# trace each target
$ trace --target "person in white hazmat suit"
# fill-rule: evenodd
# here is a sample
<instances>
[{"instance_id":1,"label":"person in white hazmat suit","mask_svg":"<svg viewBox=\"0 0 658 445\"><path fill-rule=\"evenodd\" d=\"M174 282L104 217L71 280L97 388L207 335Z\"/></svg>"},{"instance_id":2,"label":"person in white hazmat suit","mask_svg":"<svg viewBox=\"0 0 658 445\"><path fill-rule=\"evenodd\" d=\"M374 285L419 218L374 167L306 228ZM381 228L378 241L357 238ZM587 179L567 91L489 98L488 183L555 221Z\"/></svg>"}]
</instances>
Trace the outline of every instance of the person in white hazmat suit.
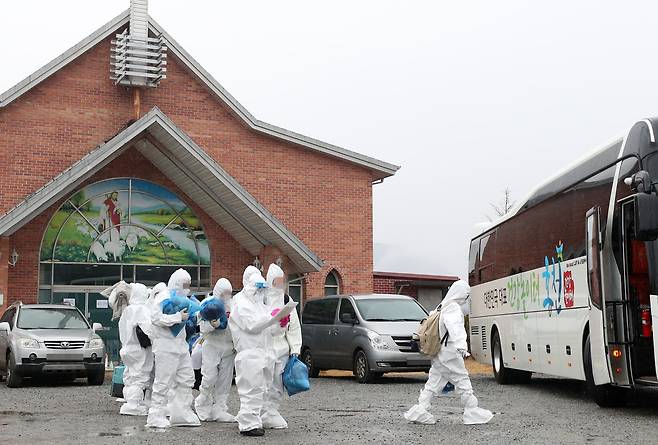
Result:
<instances>
[{"instance_id":1,"label":"person in white hazmat suit","mask_svg":"<svg viewBox=\"0 0 658 445\"><path fill-rule=\"evenodd\" d=\"M243 290L236 295L233 300L233 309L229 318L229 325L237 354L235 358L236 380L240 402L240 409L237 416L240 433L246 436L263 436L264 432L261 416L265 400L265 394L273 378L270 364L273 360L273 338L269 327L279 322L279 318L273 317L266 303L266 284L259 270L252 266L248 266L243 275ZM278 316L285 315L285 310Z\"/></svg>"},{"instance_id":2,"label":"person in white hazmat suit","mask_svg":"<svg viewBox=\"0 0 658 445\"><path fill-rule=\"evenodd\" d=\"M170 315L162 313L161 303L174 293L185 297L189 295L191 280L189 273L182 269L178 269L170 277L166 291L161 291L156 294L151 308L152 334L151 338L155 357L155 377L152 390L151 402L146 427L163 428L171 426L200 426L200 420L191 408L193 401L192 389L195 379L187 342L185 338L185 329L181 329L175 337L170 328L176 324L183 323L189 318L189 314L184 310ZM167 405L171 388L171 397L169 409ZM170 419L165 418L169 413Z\"/></svg>"},{"instance_id":3,"label":"person in white hazmat suit","mask_svg":"<svg viewBox=\"0 0 658 445\"><path fill-rule=\"evenodd\" d=\"M202 421L236 422L236 418L228 412L227 401L233 376L235 354L232 336L228 327L219 330L219 320L210 321L200 320L200 328L203 339L201 350L202 359L201 363L202 381L199 389L200 393L195 402L196 413ZM223 301L226 313L230 314L232 307L232 285L226 278L220 278L215 285L211 297Z\"/></svg>"},{"instance_id":4,"label":"person in white hazmat suit","mask_svg":"<svg viewBox=\"0 0 658 445\"><path fill-rule=\"evenodd\" d=\"M284 394L284 390L282 374L290 356L300 354L302 343L301 326L295 310L290 315L288 320L284 320L280 323L276 323L270 328L273 338L273 360L270 364L273 376L273 380L266 393L264 408L261 418L264 428L277 429L283 429L288 427L286 420L281 416L278 410ZM267 304L271 314L280 311L285 304L285 276L283 271L277 264L270 264L266 277L268 285L267 293L268 297Z\"/></svg>"},{"instance_id":5,"label":"person in white hazmat suit","mask_svg":"<svg viewBox=\"0 0 658 445\"><path fill-rule=\"evenodd\" d=\"M470 309L470 287L465 281L459 280L452 285L437 310L441 309L439 324L439 335L442 340L447 332L447 344L442 347L437 355L432 358L432 363L427 382L421 392L417 404L404 413L404 417L409 421L422 424L435 424L436 420L430 412L432 398L439 395L448 382L453 383L455 391L460 397L464 410L462 419L464 424L483 424L488 422L494 417L490 411L478 407L478 400L474 395L470 379L463 360L470 355L467 350L467 336L464 325L464 316L468 314Z\"/></svg>"},{"instance_id":6,"label":"person in white hazmat suit","mask_svg":"<svg viewBox=\"0 0 658 445\"><path fill-rule=\"evenodd\" d=\"M138 326L144 334L149 335L151 330L151 309L147 306L148 290L142 283L132 283L128 306L123 311L118 324L121 346L120 355L125 367L123 378L123 395L126 402L120 407L120 415L146 416L148 412L145 399L145 391L151 388L151 376L154 361L151 347L142 347L138 338L137 331Z\"/></svg>"}]
</instances>

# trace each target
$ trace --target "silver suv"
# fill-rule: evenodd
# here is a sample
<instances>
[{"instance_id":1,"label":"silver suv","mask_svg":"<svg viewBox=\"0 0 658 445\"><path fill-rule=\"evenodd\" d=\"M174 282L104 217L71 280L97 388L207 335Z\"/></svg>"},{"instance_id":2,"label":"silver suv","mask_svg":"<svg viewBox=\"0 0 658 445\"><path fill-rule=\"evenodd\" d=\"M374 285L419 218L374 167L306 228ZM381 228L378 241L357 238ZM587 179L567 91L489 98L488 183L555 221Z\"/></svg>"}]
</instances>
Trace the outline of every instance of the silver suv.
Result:
<instances>
[{"instance_id":1,"label":"silver suv","mask_svg":"<svg viewBox=\"0 0 658 445\"><path fill-rule=\"evenodd\" d=\"M431 365L429 358L413 349L411 343L412 335L417 331L420 321L429 316L424 308L414 299L400 295L371 294L367 295L333 296L307 301L302 314L302 330L303 342L301 358L309 368L309 376L317 377L320 370L331 369L352 370L359 383L370 383L383 374L389 372L409 372L428 371Z\"/></svg>"},{"instance_id":2,"label":"silver suv","mask_svg":"<svg viewBox=\"0 0 658 445\"><path fill-rule=\"evenodd\" d=\"M92 327L82 313L75 306L51 304L30 304L14 303L4 313L0 319L0 372L6 379L8 387L20 387L24 378L44 374L57 374L73 378L86 377L90 385L103 385L105 370L104 362L105 348L103 341L96 333L103 326L96 322Z\"/></svg>"}]
</instances>

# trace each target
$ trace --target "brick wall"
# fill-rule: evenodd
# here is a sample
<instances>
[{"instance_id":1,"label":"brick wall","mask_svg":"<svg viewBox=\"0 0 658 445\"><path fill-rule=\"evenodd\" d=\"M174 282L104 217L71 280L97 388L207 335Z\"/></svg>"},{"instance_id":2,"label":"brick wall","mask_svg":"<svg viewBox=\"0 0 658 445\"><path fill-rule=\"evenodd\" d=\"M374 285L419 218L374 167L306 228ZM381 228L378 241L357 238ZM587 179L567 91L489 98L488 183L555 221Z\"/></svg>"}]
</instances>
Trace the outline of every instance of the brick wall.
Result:
<instances>
[{"instance_id":1,"label":"brick wall","mask_svg":"<svg viewBox=\"0 0 658 445\"><path fill-rule=\"evenodd\" d=\"M230 110L207 90L174 56L169 55L167 79L158 88L145 91L142 96L142 112L156 105L164 112L325 262L324 270L309 275L306 281L306 296L322 295L325 276L333 267L340 271L344 292L372 292L372 173L363 168L322 155L302 147L253 132L232 114ZM113 85L108 75L110 46L109 38L0 111L0 165L4 166L0 197L0 213L4 213L99 144L113 136L134 117L131 92L125 88ZM21 266L11 271L12 287L18 295L35 295L38 247L33 241L39 239L55 206L11 237L13 243L21 252ZM227 258L232 269L245 259ZM227 234L217 229L220 244L226 241ZM213 229L208 225L209 238L213 237Z\"/></svg>"},{"instance_id":2,"label":"brick wall","mask_svg":"<svg viewBox=\"0 0 658 445\"><path fill-rule=\"evenodd\" d=\"M414 285L410 286L404 285L400 292L400 285L401 281L399 278L395 278L376 276L373 280L374 293L389 294L399 294L408 296L417 299L418 293L418 288Z\"/></svg>"}]
</instances>

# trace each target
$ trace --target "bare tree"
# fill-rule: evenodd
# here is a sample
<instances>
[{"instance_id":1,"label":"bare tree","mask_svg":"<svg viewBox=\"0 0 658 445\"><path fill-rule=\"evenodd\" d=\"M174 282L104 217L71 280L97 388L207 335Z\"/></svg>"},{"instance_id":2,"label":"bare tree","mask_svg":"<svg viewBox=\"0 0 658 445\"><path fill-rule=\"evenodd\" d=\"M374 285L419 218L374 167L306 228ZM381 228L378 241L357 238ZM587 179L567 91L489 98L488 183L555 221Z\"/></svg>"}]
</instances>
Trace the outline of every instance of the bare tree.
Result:
<instances>
[{"instance_id":1,"label":"bare tree","mask_svg":"<svg viewBox=\"0 0 658 445\"><path fill-rule=\"evenodd\" d=\"M499 202L498 204L490 203L491 206L495 212L497 217L501 217L508 213L511 210L515 203L511 198L511 190L508 186L503 192L504 196ZM492 221L492 217L486 216L491 221Z\"/></svg>"}]
</instances>

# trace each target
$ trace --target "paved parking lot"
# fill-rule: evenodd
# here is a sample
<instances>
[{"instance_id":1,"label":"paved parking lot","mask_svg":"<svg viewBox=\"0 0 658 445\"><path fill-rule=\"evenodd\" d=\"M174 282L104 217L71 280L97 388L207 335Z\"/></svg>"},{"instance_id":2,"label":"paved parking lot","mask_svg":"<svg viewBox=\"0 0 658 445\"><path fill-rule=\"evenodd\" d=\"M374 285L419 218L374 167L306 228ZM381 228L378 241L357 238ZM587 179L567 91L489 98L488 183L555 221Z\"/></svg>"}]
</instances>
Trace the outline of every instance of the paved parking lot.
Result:
<instances>
[{"instance_id":1,"label":"paved parking lot","mask_svg":"<svg viewBox=\"0 0 658 445\"><path fill-rule=\"evenodd\" d=\"M72 383L35 382L24 388L10 390L0 383L0 444L85 443L156 443L180 441L184 443L233 443L320 444L369 443L391 444L414 443L465 443L508 444L512 442L545 444L582 443L655 443L658 419L658 395L654 392L639 393L628 408L609 410L600 409L583 395L581 383L565 380L539 377L522 386L498 386L488 374L474 376L473 383L482 406L495 411L496 417L489 425L468 427L461 424L461 408L456 397L442 397L435 404L434 413L441 421L435 426L408 425L400 414L414 402L425 380L425 374L385 377L377 384L361 386L344 373L334 373L332 377L314 378L312 391L286 400L281 411L292 426L286 431L268 431L264 439L241 438L235 425L205 424L199 428L175 428L161 433L144 429L145 419L119 416L119 406L109 394L110 386L87 387L82 379ZM233 386L230 402L233 411L237 411L237 395Z\"/></svg>"}]
</instances>

